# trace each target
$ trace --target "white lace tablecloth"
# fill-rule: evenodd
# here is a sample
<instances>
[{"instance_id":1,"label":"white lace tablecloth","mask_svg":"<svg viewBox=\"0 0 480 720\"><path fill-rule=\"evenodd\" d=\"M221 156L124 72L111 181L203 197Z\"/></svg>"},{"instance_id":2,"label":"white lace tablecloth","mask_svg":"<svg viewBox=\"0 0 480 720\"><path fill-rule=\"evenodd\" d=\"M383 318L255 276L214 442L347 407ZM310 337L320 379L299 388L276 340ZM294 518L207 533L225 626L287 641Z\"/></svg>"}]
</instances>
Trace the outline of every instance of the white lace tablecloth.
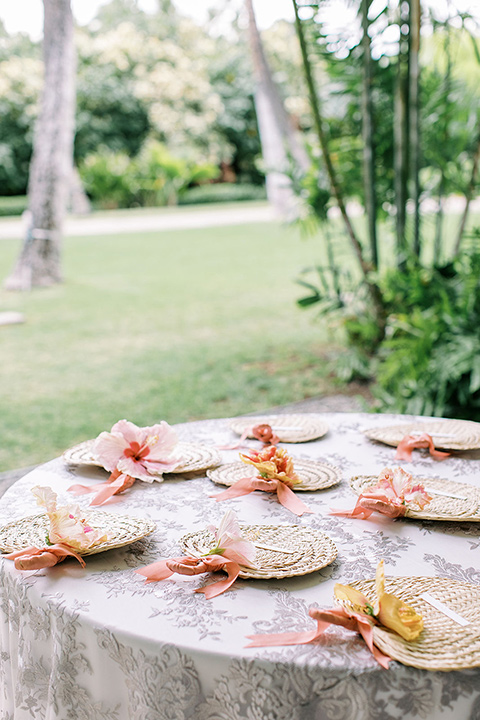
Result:
<instances>
[{"instance_id":1,"label":"white lace tablecloth","mask_svg":"<svg viewBox=\"0 0 480 720\"><path fill-rule=\"evenodd\" d=\"M480 718L480 669L446 673L420 671L393 662L388 672L379 668L359 637L341 628L330 629L315 645L279 648L244 649L246 634L311 629L315 625L306 612L311 604L331 608L334 582L374 577L378 559L385 558L387 575L441 576L480 584L479 524L393 521L381 517L366 521L328 516L329 507L353 507L355 500L347 481L354 474L375 474L394 463L395 449L371 442L362 435L362 429L395 423L409 418L355 414L330 414L323 416L331 430L320 441L288 446L293 457L323 460L342 467L343 483L329 490L301 495L316 514L295 518L271 496L260 492L218 504L208 496L218 488L206 477L149 484L138 482L105 511L149 517L159 525L153 536L130 547L88 557L86 570L69 561L51 569L26 574L15 570L11 561L0 560L1 585L0 628L0 720L238 720L392 720L396 718L451 718L462 720ZM227 508L234 508L241 522L298 524L323 530L337 543L338 560L320 572L285 581L237 581L229 592L211 600L192 592L209 579L179 577L148 585L132 570L160 558L179 555L178 537L220 520ZM14 485L0 501L0 523L38 511L30 486L50 485L67 502L73 499L65 490L72 484L106 477L101 471L69 470L59 458L39 468ZM414 451L415 463L403 466L421 476L439 476L480 485L480 453L473 452L438 463L421 451ZM224 419L177 425L180 439L214 445L230 444L235 439ZM225 462L236 459L236 451L224 451ZM78 502L88 504L90 496L83 496Z\"/></svg>"}]
</instances>

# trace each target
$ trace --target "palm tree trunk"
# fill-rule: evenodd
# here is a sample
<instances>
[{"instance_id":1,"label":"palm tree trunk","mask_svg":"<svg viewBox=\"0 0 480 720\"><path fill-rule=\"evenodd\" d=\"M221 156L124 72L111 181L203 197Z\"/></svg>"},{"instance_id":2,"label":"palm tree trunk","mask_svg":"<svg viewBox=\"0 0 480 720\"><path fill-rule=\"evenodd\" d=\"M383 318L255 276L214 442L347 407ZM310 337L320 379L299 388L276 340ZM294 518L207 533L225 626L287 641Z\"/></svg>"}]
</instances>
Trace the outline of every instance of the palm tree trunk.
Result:
<instances>
[{"instance_id":1,"label":"palm tree trunk","mask_svg":"<svg viewBox=\"0 0 480 720\"><path fill-rule=\"evenodd\" d=\"M251 52L256 82L255 103L262 147L262 153L267 169L266 175L267 195L282 216L294 202L294 195L288 175L289 165L288 152L301 170L305 173L310 165L310 161L287 112L273 79L256 23L252 0L244 0L248 16L248 29Z\"/></svg>"},{"instance_id":2,"label":"palm tree trunk","mask_svg":"<svg viewBox=\"0 0 480 720\"><path fill-rule=\"evenodd\" d=\"M370 45L368 12L371 4L371 0L362 0L361 8L363 37L362 36L363 56L362 122L363 145L364 191L371 259L373 267L377 270L378 264L378 255L376 226L377 206L375 179L375 152L373 132L372 72L371 50Z\"/></svg>"},{"instance_id":3,"label":"palm tree trunk","mask_svg":"<svg viewBox=\"0 0 480 720\"><path fill-rule=\"evenodd\" d=\"M413 240L413 251L416 257L420 257L421 248L420 235L420 224L421 220L420 207L420 146L419 91L420 69L419 58L420 44L421 10L420 0L410 0L410 23L409 46L409 78L410 82L409 95L410 127L410 162L412 181L412 193L414 217Z\"/></svg>"},{"instance_id":4,"label":"palm tree trunk","mask_svg":"<svg viewBox=\"0 0 480 720\"><path fill-rule=\"evenodd\" d=\"M73 17L69 0L44 0L44 33L43 50L45 71L44 76L44 86L40 113L36 128L28 191L31 223L26 235L19 259L12 273L5 283L7 289L25 290L35 286L50 285L61 281L61 252L62 226L67 204L72 170L75 98L75 59L73 33Z\"/></svg>"},{"instance_id":5,"label":"palm tree trunk","mask_svg":"<svg viewBox=\"0 0 480 720\"><path fill-rule=\"evenodd\" d=\"M394 182L396 211L396 227L397 261L399 265L403 264L407 250L406 237L406 219L407 199L408 163L409 121L408 74L408 60L407 37L402 31L402 27L409 24L409 14L407 10L408 6L405 2L401 2L399 10L399 22L400 36L394 102L394 160L395 178Z\"/></svg>"}]
</instances>

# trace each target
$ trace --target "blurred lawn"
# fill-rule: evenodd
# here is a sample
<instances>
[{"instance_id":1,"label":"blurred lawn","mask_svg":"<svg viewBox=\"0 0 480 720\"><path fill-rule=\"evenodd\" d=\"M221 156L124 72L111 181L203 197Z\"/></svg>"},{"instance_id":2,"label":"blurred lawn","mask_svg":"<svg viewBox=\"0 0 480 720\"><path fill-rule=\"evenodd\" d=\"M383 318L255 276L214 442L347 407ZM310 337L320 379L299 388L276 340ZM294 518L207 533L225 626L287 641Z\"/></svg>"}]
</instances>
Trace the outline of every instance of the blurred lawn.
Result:
<instances>
[{"instance_id":1,"label":"blurred lawn","mask_svg":"<svg viewBox=\"0 0 480 720\"><path fill-rule=\"evenodd\" d=\"M65 284L22 294L0 292L0 310L24 311L27 322L22 325L0 327L0 470L26 466L52 458L72 444L94 436L124 417L144 426L163 419L173 423L199 418L228 416L258 410L331 391L333 382L328 376L325 343L333 344L322 324L315 320L316 311L302 312L294 304L303 291L292 282L302 267L318 262L320 248L316 240L300 241L297 230L276 223L157 233L67 239L64 248ZM20 248L19 242L0 239L0 278L7 276Z\"/></svg>"}]
</instances>

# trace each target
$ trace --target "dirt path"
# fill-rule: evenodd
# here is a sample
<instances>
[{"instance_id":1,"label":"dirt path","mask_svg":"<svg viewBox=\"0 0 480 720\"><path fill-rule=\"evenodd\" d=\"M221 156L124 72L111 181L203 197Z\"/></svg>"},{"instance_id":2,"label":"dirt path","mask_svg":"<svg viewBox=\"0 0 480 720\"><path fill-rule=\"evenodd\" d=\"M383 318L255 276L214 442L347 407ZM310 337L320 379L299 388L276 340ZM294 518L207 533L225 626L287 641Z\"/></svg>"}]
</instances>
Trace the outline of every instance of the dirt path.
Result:
<instances>
[{"instance_id":1,"label":"dirt path","mask_svg":"<svg viewBox=\"0 0 480 720\"><path fill-rule=\"evenodd\" d=\"M245 207L201 209L197 210L191 209L187 210L183 209L156 212L152 210L144 213L136 211L120 213L113 210L111 216L104 212L98 215L93 214L85 217L68 217L65 226L65 236L87 236L109 234L125 234L139 232L154 232L245 224L249 223L270 222L275 220L274 212L270 206L266 204L254 207L250 206ZM0 239L7 239L22 238L24 231L24 222L22 218L0 220Z\"/></svg>"}]
</instances>

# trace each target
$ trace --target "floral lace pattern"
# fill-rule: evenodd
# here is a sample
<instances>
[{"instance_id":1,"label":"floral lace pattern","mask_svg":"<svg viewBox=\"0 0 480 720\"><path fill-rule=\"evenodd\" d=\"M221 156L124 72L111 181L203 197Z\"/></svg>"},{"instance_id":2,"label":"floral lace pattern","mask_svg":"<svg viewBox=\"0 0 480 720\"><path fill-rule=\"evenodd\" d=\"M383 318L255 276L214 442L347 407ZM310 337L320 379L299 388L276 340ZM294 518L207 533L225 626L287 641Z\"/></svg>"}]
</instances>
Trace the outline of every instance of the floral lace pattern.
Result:
<instances>
[{"instance_id":1,"label":"floral lace pattern","mask_svg":"<svg viewBox=\"0 0 480 720\"><path fill-rule=\"evenodd\" d=\"M297 518L266 494L255 493L228 501L241 523L294 524L326 531L340 551L335 563L312 575L281 581L237 581L227 593L209 601L191 591L213 581L205 575L186 582L178 576L160 583L146 584L133 570L161 558L179 554L178 539L185 533L203 529L209 522L218 523L226 510L209 497L217 489L204 475L166 478L162 484L138 483L103 509L107 512L137 515L156 521L157 531L137 544L89 557L85 570L67 561L51 569L27 573L16 571L11 562L0 560L0 720L220 720L384 720L455 717L472 720L480 716L480 670L444 673L424 672L393 663L389 671L380 670L360 638L341 628L329 629L316 644L300 646L245 649L247 634L308 630L308 606L330 607L335 582L350 583L363 577L374 577L378 560L384 557L389 574L440 576L480 584L478 565L478 524L393 521L379 516L363 521L329 516L330 507L351 505L354 498L347 481L352 474L376 474L393 463L394 449L369 441L361 432L363 428L410 420L406 417L328 414L329 432L322 440L286 447L293 458L320 460L342 467L343 483L328 490L302 495L315 514ZM43 465L14 485L0 501L0 524L38 511L29 489L37 484L51 486L64 502L73 500L66 490L73 482L92 483L107 479L102 470L72 469L59 459ZM478 463L480 452L472 451L438 464L421 451L405 469L417 476L439 476L480 486ZM226 420L212 420L176 426L180 440L220 446L235 442ZM234 451L223 451L224 462L233 462L239 454ZM88 505L89 497L76 501ZM258 441L247 442L258 450Z\"/></svg>"}]
</instances>

